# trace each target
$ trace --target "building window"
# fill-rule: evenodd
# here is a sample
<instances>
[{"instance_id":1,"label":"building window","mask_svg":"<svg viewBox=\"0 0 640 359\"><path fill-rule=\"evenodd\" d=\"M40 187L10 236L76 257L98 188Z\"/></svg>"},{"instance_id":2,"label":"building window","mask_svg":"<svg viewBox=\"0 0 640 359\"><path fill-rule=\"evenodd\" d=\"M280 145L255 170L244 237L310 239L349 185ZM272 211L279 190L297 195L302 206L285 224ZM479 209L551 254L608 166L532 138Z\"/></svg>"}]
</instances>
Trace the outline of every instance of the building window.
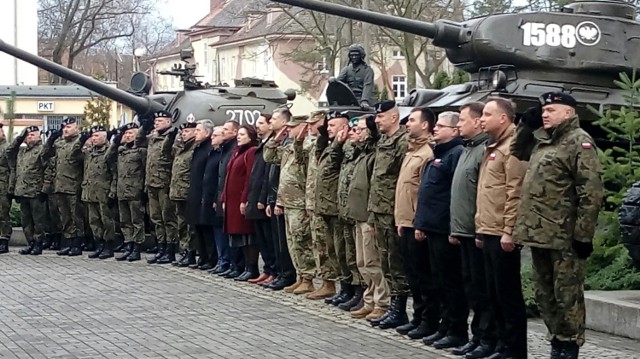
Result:
<instances>
[{"instance_id":1,"label":"building window","mask_svg":"<svg viewBox=\"0 0 640 359\"><path fill-rule=\"evenodd\" d=\"M212 63L211 67L212 77L212 82L213 84L217 84L218 80L217 75L217 64L216 60L213 60Z\"/></svg>"},{"instance_id":2,"label":"building window","mask_svg":"<svg viewBox=\"0 0 640 359\"><path fill-rule=\"evenodd\" d=\"M226 59L224 56L221 60L220 65L220 81L221 83L225 82L226 78L227 78L226 69Z\"/></svg>"},{"instance_id":3,"label":"building window","mask_svg":"<svg viewBox=\"0 0 640 359\"><path fill-rule=\"evenodd\" d=\"M208 64L208 45L206 42L202 45L204 46L204 63L205 65Z\"/></svg>"},{"instance_id":4,"label":"building window","mask_svg":"<svg viewBox=\"0 0 640 359\"><path fill-rule=\"evenodd\" d=\"M404 59L405 57L403 51L399 48L395 47L397 48L393 48L392 53L392 58L395 59Z\"/></svg>"},{"instance_id":5,"label":"building window","mask_svg":"<svg viewBox=\"0 0 640 359\"><path fill-rule=\"evenodd\" d=\"M234 55L231 59L232 63L231 64L231 80L234 80L236 77L236 58Z\"/></svg>"},{"instance_id":6,"label":"building window","mask_svg":"<svg viewBox=\"0 0 640 359\"><path fill-rule=\"evenodd\" d=\"M59 129L61 125L63 120L68 117L73 118L77 120L79 126L82 126L82 118L78 116L72 115L53 115L49 116L46 116L46 119L45 124L46 122L45 130L54 129Z\"/></svg>"},{"instance_id":7,"label":"building window","mask_svg":"<svg viewBox=\"0 0 640 359\"><path fill-rule=\"evenodd\" d=\"M394 93L395 100L396 99L403 99L406 95L406 77L404 76L392 76L392 86Z\"/></svg>"}]
</instances>

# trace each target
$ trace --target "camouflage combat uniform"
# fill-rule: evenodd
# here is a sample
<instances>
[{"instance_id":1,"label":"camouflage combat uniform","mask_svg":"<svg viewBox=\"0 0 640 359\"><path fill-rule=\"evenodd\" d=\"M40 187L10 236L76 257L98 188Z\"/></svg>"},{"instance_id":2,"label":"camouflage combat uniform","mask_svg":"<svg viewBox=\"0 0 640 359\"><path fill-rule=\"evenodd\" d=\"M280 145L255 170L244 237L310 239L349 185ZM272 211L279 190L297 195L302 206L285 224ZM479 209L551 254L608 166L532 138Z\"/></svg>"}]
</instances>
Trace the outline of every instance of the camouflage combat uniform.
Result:
<instances>
[{"instance_id":1,"label":"camouflage combat uniform","mask_svg":"<svg viewBox=\"0 0 640 359\"><path fill-rule=\"evenodd\" d=\"M83 161L82 146L79 134L60 140L55 141L52 147L45 149L55 155L56 159L55 166L54 189L58 202L62 225L64 240L70 240L81 241L84 236L84 213L83 208L79 202L83 175ZM73 247L79 247L79 243L73 243Z\"/></svg>"},{"instance_id":2,"label":"camouflage combat uniform","mask_svg":"<svg viewBox=\"0 0 640 359\"><path fill-rule=\"evenodd\" d=\"M9 240L11 236L12 230L10 219L10 215L11 201L8 196L14 191L10 188L11 178L11 173L12 173L9 160L7 156L7 148L8 144L5 138L0 141L0 240Z\"/></svg>"},{"instance_id":3,"label":"camouflage combat uniform","mask_svg":"<svg viewBox=\"0 0 640 359\"><path fill-rule=\"evenodd\" d=\"M599 210L603 200L602 169L593 139L579 127L578 117L574 116L551 131L540 128L534 131L535 142L522 186L519 210L513 231L514 242L531 247L534 273L536 301L549 332L549 340L572 341L580 345L584 344L585 324L584 282L586 260L579 258L573 248L573 242L591 243L596 227ZM518 130L522 130L523 125L519 125Z\"/></svg>"},{"instance_id":4,"label":"camouflage combat uniform","mask_svg":"<svg viewBox=\"0 0 640 359\"><path fill-rule=\"evenodd\" d=\"M390 280L391 276L389 264L389 255L388 251L390 246L396 246L399 241L394 216L395 192L396 184L402 164L408 149L408 138L406 128L402 126L392 136L383 135L377 143L374 166L370 181L371 185L369 192L368 204L367 208L370 213L369 222L374 225L376 242L380 257L382 271L386 279Z\"/></svg>"},{"instance_id":5,"label":"camouflage combat uniform","mask_svg":"<svg viewBox=\"0 0 640 359\"><path fill-rule=\"evenodd\" d=\"M118 199L119 217L122 231L126 242L140 244L144 243L145 238L144 227L144 207L142 202L142 198L144 190L146 161L147 159L147 149L144 147L139 147L133 143L128 143L119 145L114 143L109 147L108 162L117 164L113 169L113 175L117 180L112 182L110 193L115 193Z\"/></svg>"},{"instance_id":6,"label":"camouflage combat uniform","mask_svg":"<svg viewBox=\"0 0 640 359\"><path fill-rule=\"evenodd\" d=\"M59 202L55 193L54 192L55 168L56 161L56 156L53 156L46 161L46 167L44 171L43 188L43 192L48 196L45 204L45 208L47 212L46 230L53 238L51 249L56 250L60 249L60 244L59 242L62 236L62 223L59 208Z\"/></svg>"},{"instance_id":7,"label":"camouflage combat uniform","mask_svg":"<svg viewBox=\"0 0 640 359\"><path fill-rule=\"evenodd\" d=\"M348 214L348 188L354 174L355 161L361 151L362 147L356 147L348 141L343 145L337 147L342 147L343 153L343 158L338 181L338 208L339 218L343 232L342 233L341 240L335 243L335 250L338 266L344 281L356 286L362 285L362 279L357 266L354 230L355 221L350 218Z\"/></svg>"},{"instance_id":8,"label":"camouflage combat uniform","mask_svg":"<svg viewBox=\"0 0 640 359\"><path fill-rule=\"evenodd\" d=\"M175 203L176 209L176 219L178 235L180 242L180 246L183 251L195 251L196 247L189 230L185 216L186 212L186 202L189 188L189 184L191 164L195 142L195 138L192 138L175 146L172 172L170 185L169 198Z\"/></svg>"},{"instance_id":9,"label":"camouflage combat uniform","mask_svg":"<svg viewBox=\"0 0 640 359\"><path fill-rule=\"evenodd\" d=\"M266 162L280 164L281 168L276 203L281 204L284 208L286 238L291 258L295 268L300 277L304 279L313 279L315 272L315 263L311 249L312 243L310 228L310 219L305 209L305 188L307 173L307 158L300 152L294 151L294 143L286 140L281 146L273 137L264 146L264 158ZM295 141L300 147L301 141Z\"/></svg>"},{"instance_id":10,"label":"camouflage combat uniform","mask_svg":"<svg viewBox=\"0 0 640 359\"><path fill-rule=\"evenodd\" d=\"M147 154L146 164L145 185L148 195L150 220L153 224L158 241L160 243L176 244L178 239L177 226L175 215L176 210L175 205L169 198L169 190L171 178L171 170L173 162L172 150L178 128L170 128L161 134L154 132L146 138ZM136 138L135 147L141 147L145 137L144 131L140 130Z\"/></svg>"},{"instance_id":11,"label":"camouflage combat uniform","mask_svg":"<svg viewBox=\"0 0 640 359\"><path fill-rule=\"evenodd\" d=\"M112 183L115 180L112 171L107 161L108 143L101 146L88 146L84 154L85 162L84 178L82 184L82 200L86 205L88 212L88 221L95 240L110 243L115 240L115 230L114 215L112 210L108 205L108 201L110 194L115 195L115 193L111 193Z\"/></svg>"},{"instance_id":12,"label":"camouflage combat uniform","mask_svg":"<svg viewBox=\"0 0 640 359\"><path fill-rule=\"evenodd\" d=\"M44 240L46 218L46 211L44 203L37 197L43 190L43 182L44 170L46 162L45 151L41 142L31 145L20 146L21 142L17 137L7 149L6 152L10 162L15 170L15 178L14 193L16 200L20 203L22 227L27 241L29 244Z\"/></svg>"}]
</instances>

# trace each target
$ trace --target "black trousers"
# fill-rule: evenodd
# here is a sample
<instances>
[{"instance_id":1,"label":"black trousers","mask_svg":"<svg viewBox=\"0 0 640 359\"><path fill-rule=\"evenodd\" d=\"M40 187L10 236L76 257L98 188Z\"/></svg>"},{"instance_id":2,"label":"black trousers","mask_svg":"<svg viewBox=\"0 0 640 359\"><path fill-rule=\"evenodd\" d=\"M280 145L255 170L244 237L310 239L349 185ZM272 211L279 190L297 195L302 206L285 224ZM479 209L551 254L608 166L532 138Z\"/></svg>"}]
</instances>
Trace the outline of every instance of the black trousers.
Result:
<instances>
[{"instance_id":1,"label":"black trousers","mask_svg":"<svg viewBox=\"0 0 640 359\"><path fill-rule=\"evenodd\" d=\"M527 358L527 323L526 308L522 293L520 272L521 268L521 260L520 255L521 247L517 246L513 252L506 252L502 250L499 236L489 235L479 235L483 242L483 250L488 291L491 304L495 314L499 342L503 347L502 353L507 357L520 358Z\"/></svg>"},{"instance_id":2,"label":"black trousers","mask_svg":"<svg viewBox=\"0 0 640 359\"><path fill-rule=\"evenodd\" d=\"M400 238L400 244L404 259L404 267L413 300L414 317L413 321L417 323L424 321L429 324L429 328L434 332L439 330L440 312L440 306L439 297L432 274L429 256L429 248L427 239L420 241L415 240L415 230L412 228L403 228L402 236Z\"/></svg>"},{"instance_id":3,"label":"black trousers","mask_svg":"<svg viewBox=\"0 0 640 359\"><path fill-rule=\"evenodd\" d=\"M263 271L265 274L277 276L278 272L274 247L274 242L272 237L271 220L267 218L268 219L255 220L254 225L256 232L256 237L260 245L260 254L264 262Z\"/></svg>"},{"instance_id":4,"label":"black trousers","mask_svg":"<svg viewBox=\"0 0 640 359\"><path fill-rule=\"evenodd\" d=\"M196 246L201 261L207 263L214 265L218 262L218 256L215 243L214 230L212 226L204 225L195 225L190 228L195 228L194 232L196 241L197 241Z\"/></svg>"},{"instance_id":5,"label":"black trousers","mask_svg":"<svg viewBox=\"0 0 640 359\"><path fill-rule=\"evenodd\" d=\"M297 275L296 271L294 267L289 253L286 236L286 229L284 215L278 216L274 214L270 217L271 225L272 237L274 245L274 249L275 257L280 277L284 279L296 279ZM272 206L272 214L273 212L274 204Z\"/></svg>"},{"instance_id":6,"label":"black trousers","mask_svg":"<svg viewBox=\"0 0 640 359\"><path fill-rule=\"evenodd\" d=\"M431 269L437 290L440 294L441 308L441 330L446 331L446 335L466 338L468 337L467 328L468 330L467 322L469 311L465 296L463 280L462 276L461 251L459 246L449 243L448 234L432 233L426 233L426 240L429 241L429 257L431 264Z\"/></svg>"}]
</instances>

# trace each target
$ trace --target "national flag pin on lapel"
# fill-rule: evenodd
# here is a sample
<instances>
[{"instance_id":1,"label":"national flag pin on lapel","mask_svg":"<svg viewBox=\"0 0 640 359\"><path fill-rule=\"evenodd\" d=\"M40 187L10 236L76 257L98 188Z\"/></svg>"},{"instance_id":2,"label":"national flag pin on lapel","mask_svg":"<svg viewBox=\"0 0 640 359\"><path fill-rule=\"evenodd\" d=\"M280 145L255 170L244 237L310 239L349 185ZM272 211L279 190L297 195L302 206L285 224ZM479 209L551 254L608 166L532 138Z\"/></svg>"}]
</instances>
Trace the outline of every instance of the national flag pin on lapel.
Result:
<instances>
[{"instance_id":1,"label":"national flag pin on lapel","mask_svg":"<svg viewBox=\"0 0 640 359\"><path fill-rule=\"evenodd\" d=\"M493 152L489 155L489 159L491 160L495 160L496 158L496 156L495 152Z\"/></svg>"},{"instance_id":2,"label":"national flag pin on lapel","mask_svg":"<svg viewBox=\"0 0 640 359\"><path fill-rule=\"evenodd\" d=\"M591 149L592 147L591 143L585 142L583 143L582 144L582 148L585 149Z\"/></svg>"},{"instance_id":3,"label":"national flag pin on lapel","mask_svg":"<svg viewBox=\"0 0 640 359\"><path fill-rule=\"evenodd\" d=\"M434 164L436 165L440 165L441 163L441 159L438 158L434 160Z\"/></svg>"}]
</instances>

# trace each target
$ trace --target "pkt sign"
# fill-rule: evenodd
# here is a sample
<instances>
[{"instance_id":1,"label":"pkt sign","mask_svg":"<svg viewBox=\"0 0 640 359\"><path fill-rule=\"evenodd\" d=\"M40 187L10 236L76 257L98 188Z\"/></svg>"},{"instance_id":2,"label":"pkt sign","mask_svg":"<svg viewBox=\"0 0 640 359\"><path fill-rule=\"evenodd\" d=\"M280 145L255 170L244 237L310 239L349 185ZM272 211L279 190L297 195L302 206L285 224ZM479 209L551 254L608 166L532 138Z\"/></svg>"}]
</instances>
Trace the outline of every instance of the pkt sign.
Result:
<instances>
[{"instance_id":1,"label":"pkt sign","mask_svg":"<svg viewBox=\"0 0 640 359\"><path fill-rule=\"evenodd\" d=\"M522 42L524 46L547 46L556 47L561 46L565 48L574 48L578 43L587 46L594 46L601 40L601 31L596 23L589 21L584 21L577 25L567 24L562 25L553 23L549 24L534 22L527 22L520 26L523 31L523 38Z\"/></svg>"},{"instance_id":2,"label":"pkt sign","mask_svg":"<svg viewBox=\"0 0 640 359\"><path fill-rule=\"evenodd\" d=\"M54 102L38 102L37 105L37 111L40 112L53 112L54 110Z\"/></svg>"}]
</instances>

